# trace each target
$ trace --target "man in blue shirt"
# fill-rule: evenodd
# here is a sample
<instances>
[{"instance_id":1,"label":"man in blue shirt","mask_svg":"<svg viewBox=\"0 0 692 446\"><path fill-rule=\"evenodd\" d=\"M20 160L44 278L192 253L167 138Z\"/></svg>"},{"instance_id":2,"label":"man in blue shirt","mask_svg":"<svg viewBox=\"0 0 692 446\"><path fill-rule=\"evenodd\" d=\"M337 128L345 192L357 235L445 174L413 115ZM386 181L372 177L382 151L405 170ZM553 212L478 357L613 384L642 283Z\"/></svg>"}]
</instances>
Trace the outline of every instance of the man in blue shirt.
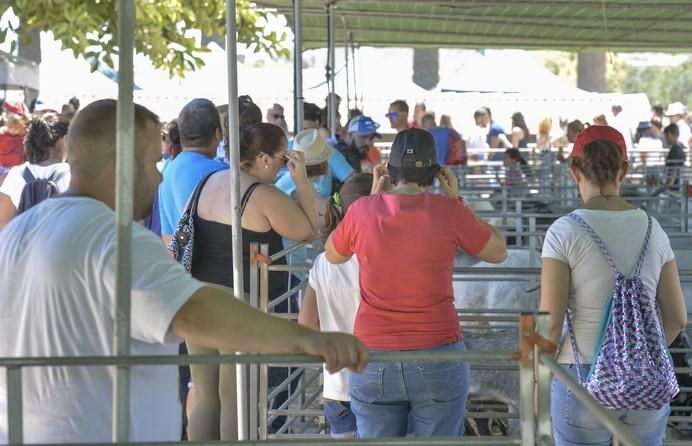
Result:
<instances>
[{"instance_id":1,"label":"man in blue shirt","mask_svg":"<svg viewBox=\"0 0 692 446\"><path fill-rule=\"evenodd\" d=\"M504 128L493 120L491 110L487 107L482 107L486 110L490 120L487 138L487 143L491 149L504 148L513 148L513 146L507 137ZM491 153L488 159L491 160L502 160L505 154L498 152L494 153Z\"/></svg>"},{"instance_id":2,"label":"man in blue shirt","mask_svg":"<svg viewBox=\"0 0 692 446\"><path fill-rule=\"evenodd\" d=\"M321 197L326 198L330 197L333 192L333 180L335 179L343 183L347 178L353 174L354 170L342 154L336 149L333 155L329 158L328 163L329 168L327 174L323 175L312 181L313 185L316 191ZM304 114L303 129L320 129L321 123L320 110L317 105L310 103L304 103ZM290 196L295 192L296 186L289 172L285 170L274 185ZM292 150L292 140L289 143L289 149Z\"/></svg>"},{"instance_id":3,"label":"man in blue shirt","mask_svg":"<svg viewBox=\"0 0 692 446\"><path fill-rule=\"evenodd\" d=\"M163 175L163 180L159 187L158 196L162 238L166 244L170 241L189 197L200 181L209 174L228 167L222 163L214 159L217 147L222 138L221 124L218 112L213 103L207 99L194 99L183 108L178 118L182 151L168 166Z\"/></svg>"}]
</instances>

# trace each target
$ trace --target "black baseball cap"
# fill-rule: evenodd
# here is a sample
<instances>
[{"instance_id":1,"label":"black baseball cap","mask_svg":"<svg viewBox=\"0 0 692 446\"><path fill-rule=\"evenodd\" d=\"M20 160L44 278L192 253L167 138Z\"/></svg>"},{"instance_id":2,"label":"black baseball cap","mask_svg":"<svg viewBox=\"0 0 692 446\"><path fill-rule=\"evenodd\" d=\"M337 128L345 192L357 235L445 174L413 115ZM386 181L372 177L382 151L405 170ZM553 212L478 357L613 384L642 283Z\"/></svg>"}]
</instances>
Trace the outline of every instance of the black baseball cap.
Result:
<instances>
[{"instance_id":1,"label":"black baseball cap","mask_svg":"<svg viewBox=\"0 0 692 446\"><path fill-rule=\"evenodd\" d=\"M435 142L432 134L425 130L415 128L411 128L398 133L393 141L390 154L389 165L400 168L426 168L439 165L436 150Z\"/></svg>"}]
</instances>

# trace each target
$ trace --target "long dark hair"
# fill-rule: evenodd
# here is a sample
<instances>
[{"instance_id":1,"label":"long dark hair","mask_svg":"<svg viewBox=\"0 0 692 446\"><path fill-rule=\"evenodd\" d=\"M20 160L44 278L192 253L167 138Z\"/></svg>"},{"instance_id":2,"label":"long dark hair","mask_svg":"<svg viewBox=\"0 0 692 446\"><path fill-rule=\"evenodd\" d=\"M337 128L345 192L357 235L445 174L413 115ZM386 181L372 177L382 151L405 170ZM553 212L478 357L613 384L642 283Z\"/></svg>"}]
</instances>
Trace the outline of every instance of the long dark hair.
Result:
<instances>
[{"instance_id":1,"label":"long dark hair","mask_svg":"<svg viewBox=\"0 0 692 446\"><path fill-rule=\"evenodd\" d=\"M36 164L40 163L49 159L59 140L67 135L70 120L62 114L54 113L46 113L39 116L33 116L29 124L24 140L24 153L25 157L29 163Z\"/></svg>"},{"instance_id":2,"label":"long dark hair","mask_svg":"<svg viewBox=\"0 0 692 446\"><path fill-rule=\"evenodd\" d=\"M369 173L358 173L351 176L342 186L338 194L334 194L328 201L325 216L325 222L321 232L324 243L331 233L336 228L343 218L351 204L360 198L369 195L371 191L373 179L373 174Z\"/></svg>"},{"instance_id":3,"label":"long dark hair","mask_svg":"<svg viewBox=\"0 0 692 446\"><path fill-rule=\"evenodd\" d=\"M524 115L520 112L516 112L511 116L512 122L512 127L517 127L521 128L524 134L524 138L528 139L530 137L530 133L525 121Z\"/></svg>"}]
</instances>

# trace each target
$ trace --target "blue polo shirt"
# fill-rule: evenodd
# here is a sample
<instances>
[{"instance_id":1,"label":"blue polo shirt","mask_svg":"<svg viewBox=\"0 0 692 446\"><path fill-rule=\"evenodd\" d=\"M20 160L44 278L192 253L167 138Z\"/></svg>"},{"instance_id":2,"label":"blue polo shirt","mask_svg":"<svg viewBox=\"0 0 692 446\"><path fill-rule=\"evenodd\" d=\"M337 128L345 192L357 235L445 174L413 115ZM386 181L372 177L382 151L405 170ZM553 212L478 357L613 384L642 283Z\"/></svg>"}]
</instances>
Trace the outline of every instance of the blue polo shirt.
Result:
<instances>
[{"instance_id":1,"label":"blue polo shirt","mask_svg":"<svg viewBox=\"0 0 692 446\"><path fill-rule=\"evenodd\" d=\"M211 173L228 167L228 166L199 152L183 151L174 160L169 162L163 173L163 180L158 189L158 196L162 235L169 235L173 234L186 205L188 198L202 179Z\"/></svg>"}]
</instances>

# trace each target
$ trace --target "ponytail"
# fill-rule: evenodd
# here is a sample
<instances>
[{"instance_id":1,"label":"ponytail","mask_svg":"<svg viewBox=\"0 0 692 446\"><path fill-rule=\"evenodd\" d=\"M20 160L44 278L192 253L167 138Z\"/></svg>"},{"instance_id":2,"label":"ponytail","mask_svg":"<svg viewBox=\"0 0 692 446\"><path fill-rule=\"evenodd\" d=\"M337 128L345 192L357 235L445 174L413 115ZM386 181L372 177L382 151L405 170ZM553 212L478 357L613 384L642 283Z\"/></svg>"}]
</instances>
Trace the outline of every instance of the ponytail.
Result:
<instances>
[{"instance_id":1,"label":"ponytail","mask_svg":"<svg viewBox=\"0 0 692 446\"><path fill-rule=\"evenodd\" d=\"M349 207L356 201L362 197L370 195L373 181L373 174L369 173L357 173L348 178L341 188L340 192L334 194L328 199L324 220L325 222L321 232L324 243L329 236L336 228L346 214Z\"/></svg>"},{"instance_id":2,"label":"ponytail","mask_svg":"<svg viewBox=\"0 0 692 446\"><path fill-rule=\"evenodd\" d=\"M339 193L337 192L331 196L327 202L325 215L324 216L324 225L321 232L323 242L325 243L330 234L334 231L343 218L343 215L341 210Z\"/></svg>"},{"instance_id":3,"label":"ponytail","mask_svg":"<svg viewBox=\"0 0 692 446\"><path fill-rule=\"evenodd\" d=\"M47 113L40 116L34 116L29 123L24 140L24 151L25 157L30 163L35 164L48 160L51 155L51 151L55 149L58 141L66 135L70 121L65 116L55 113Z\"/></svg>"}]
</instances>

